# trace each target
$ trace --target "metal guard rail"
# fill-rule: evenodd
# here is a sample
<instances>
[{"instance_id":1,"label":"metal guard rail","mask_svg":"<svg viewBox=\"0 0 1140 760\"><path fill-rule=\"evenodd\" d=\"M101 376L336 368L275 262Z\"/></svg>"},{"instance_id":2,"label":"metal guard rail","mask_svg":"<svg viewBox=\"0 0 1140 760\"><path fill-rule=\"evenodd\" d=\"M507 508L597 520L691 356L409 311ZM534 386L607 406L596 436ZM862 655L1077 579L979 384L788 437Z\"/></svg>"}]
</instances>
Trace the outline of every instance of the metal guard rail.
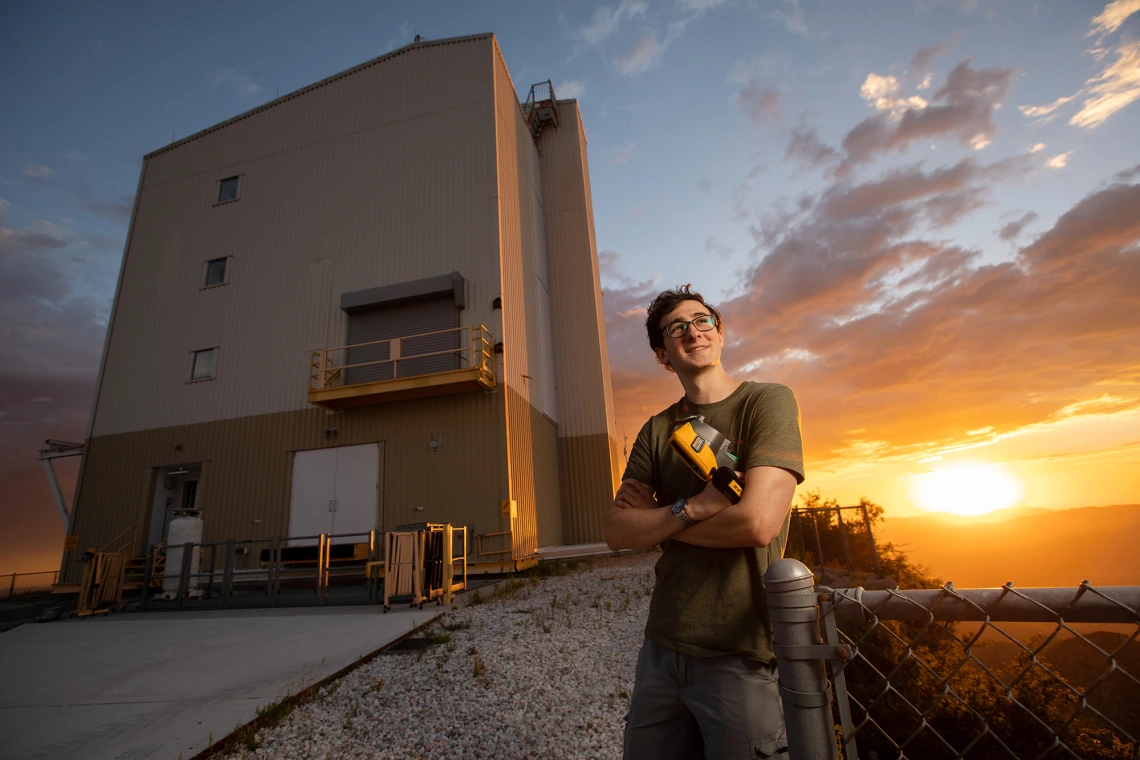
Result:
<instances>
[{"instance_id":1,"label":"metal guard rail","mask_svg":"<svg viewBox=\"0 0 1140 760\"><path fill-rule=\"evenodd\" d=\"M493 357L493 346L488 329L483 325L454 328L398 337L384 340L320 349L311 353L309 390L323 390L334 387L334 381L340 379L343 385L348 385L345 374L347 370L391 364L393 377L398 375L399 362L424 359L437 356L452 355L466 363L467 368L477 368L482 376L494 380ZM405 341L441 335L446 333L469 334L468 346L407 355L402 355L402 346ZM358 349L385 346L389 352L389 358L349 364L345 362L338 364L330 356L335 352L346 352L351 349ZM434 371L422 374L436 374Z\"/></svg>"},{"instance_id":2,"label":"metal guard rail","mask_svg":"<svg viewBox=\"0 0 1140 760\"><path fill-rule=\"evenodd\" d=\"M951 583L940 589L876 591L815 587L811 571L800 561L788 558L772 563L765 575L767 603L773 632L790 755L800 760L858 760L861 748L869 760L893 758L1038 758L1071 757L1110 760L1140 756L1140 586L1096 588L1086 580L1076 588L1016 589L1011 582L998 589L955 589ZM1048 623L1055 628L1024 643L1001 628L998 623ZM988 633L1004 646L1005 661L984 662L979 655L996 651L981 639ZM1069 624L1111 624L1129 631L1082 633ZM1063 651L1070 657L1064 663L1075 686L1049 660ZM958 625L976 623L976 630L960 631Z\"/></svg>"}]
</instances>

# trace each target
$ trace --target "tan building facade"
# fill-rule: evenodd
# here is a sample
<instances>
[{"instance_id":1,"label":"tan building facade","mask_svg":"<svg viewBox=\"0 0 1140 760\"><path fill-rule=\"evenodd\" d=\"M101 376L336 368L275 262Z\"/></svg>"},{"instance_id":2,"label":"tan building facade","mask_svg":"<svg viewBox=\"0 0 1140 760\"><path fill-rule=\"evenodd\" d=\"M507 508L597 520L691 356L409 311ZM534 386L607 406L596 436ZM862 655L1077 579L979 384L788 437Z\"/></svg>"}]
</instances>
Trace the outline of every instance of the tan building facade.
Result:
<instances>
[{"instance_id":1,"label":"tan building facade","mask_svg":"<svg viewBox=\"0 0 1140 760\"><path fill-rule=\"evenodd\" d=\"M469 525L485 551L471 560L522 559L544 546L601 540L601 518L613 495L619 468L590 197L585 135L575 100L521 105L493 34L412 44L151 153L144 160L72 513L71 528L82 549L99 546L126 528L137 525L145 544L161 542L174 509L201 509L205 542L350 532L425 521ZM64 555L65 578L76 578L75 551Z\"/></svg>"}]
</instances>

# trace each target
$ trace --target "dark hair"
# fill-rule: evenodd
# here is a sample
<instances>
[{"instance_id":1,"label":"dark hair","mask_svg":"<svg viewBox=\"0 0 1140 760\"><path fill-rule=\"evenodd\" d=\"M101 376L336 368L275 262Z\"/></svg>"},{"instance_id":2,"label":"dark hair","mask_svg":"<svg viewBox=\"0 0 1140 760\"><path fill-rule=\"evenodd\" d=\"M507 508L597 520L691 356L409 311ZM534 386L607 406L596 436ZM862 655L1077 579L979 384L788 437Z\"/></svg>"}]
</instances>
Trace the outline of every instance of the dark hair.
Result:
<instances>
[{"instance_id":1,"label":"dark hair","mask_svg":"<svg viewBox=\"0 0 1140 760\"><path fill-rule=\"evenodd\" d=\"M715 317L717 330L722 329L722 320L721 313L713 306L705 301L701 294L691 291L691 284L687 284L660 293L651 304L647 311L646 327L651 348L655 350L664 348L664 337L660 323L661 318L678 306L682 302L692 300L700 303Z\"/></svg>"}]
</instances>

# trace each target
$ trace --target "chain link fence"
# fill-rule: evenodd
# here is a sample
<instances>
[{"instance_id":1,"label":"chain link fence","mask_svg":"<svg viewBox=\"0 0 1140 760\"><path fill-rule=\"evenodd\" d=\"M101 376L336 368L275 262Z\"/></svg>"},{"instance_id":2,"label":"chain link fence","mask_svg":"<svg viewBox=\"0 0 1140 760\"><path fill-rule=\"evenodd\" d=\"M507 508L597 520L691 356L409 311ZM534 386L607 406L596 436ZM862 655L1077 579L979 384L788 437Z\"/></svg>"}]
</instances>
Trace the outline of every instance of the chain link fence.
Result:
<instances>
[{"instance_id":1,"label":"chain link fence","mask_svg":"<svg viewBox=\"0 0 1140 760\"><path fill-rule=\"evenodd\" d=\"M848 506L792 507L788 539L785 554L798 559L816 571L824 583L832 583L836 580L854 575L881 577L880 561L872 529L873 520L866 505Z\"/></svg>"},{"instance_id":2,"label":"chain link fence","mask_svg":"<svg viewBox=\"0 0 1140 760\"><path fill-rule=\"evenodd\" d=\"M940 589L875 591L814 587L810 569L792 558L775 562L766 577L792 757L879 760L890 758L1003 758L1043 758L1140 759L1140 586L1097 588L1086 581L1074 589L1016 589L1012 583L998 589L957 590L949 583Z\"/></svg>"}]
</instances>

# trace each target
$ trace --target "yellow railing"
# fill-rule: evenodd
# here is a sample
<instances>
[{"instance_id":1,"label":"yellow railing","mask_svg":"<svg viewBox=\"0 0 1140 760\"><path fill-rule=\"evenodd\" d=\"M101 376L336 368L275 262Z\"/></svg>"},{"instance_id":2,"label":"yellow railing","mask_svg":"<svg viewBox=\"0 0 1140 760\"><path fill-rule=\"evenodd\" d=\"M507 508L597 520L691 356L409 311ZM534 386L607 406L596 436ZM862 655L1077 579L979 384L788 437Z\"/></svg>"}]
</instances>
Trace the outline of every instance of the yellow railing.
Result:
<instances>
[{"instance_id":1,"label":"yellow railing","mask_svg":"<svg viewBox=\"0 0 1140 760\"><path fill-rule=\"evenodd\" d=\"M131 526L123 531L105 544L102 548L98 550L101 553L122 553L129 557L134 557L137 543L138 526Z\"/></svg>"},{"instance_id":2,"label":"yellow railing","mask_svg":"<svg viewBox=\"0 0 1140 760\"><path fill-rule=\"evenodd\" d=\"M461 365L455 370L478 369L481 377L490 385L494 384L493 346L490 333L485 326L480 325L409 335L391 339L322 349L311 352L309 387L311 391L319 391L334 387L342 387L371 381L348 383L348 370L391 365L391 378L409 377L399 375L400 362L447 355L455 356ZM404 343L411 340L439 335L455 332L461 341L466 335L466 345L437 351L412 354L403 353ZM389 358L349 364L347 360L348 350L387 346ZM439 374L440 370L416 374Z\"/></svg>"}]
</instances>

